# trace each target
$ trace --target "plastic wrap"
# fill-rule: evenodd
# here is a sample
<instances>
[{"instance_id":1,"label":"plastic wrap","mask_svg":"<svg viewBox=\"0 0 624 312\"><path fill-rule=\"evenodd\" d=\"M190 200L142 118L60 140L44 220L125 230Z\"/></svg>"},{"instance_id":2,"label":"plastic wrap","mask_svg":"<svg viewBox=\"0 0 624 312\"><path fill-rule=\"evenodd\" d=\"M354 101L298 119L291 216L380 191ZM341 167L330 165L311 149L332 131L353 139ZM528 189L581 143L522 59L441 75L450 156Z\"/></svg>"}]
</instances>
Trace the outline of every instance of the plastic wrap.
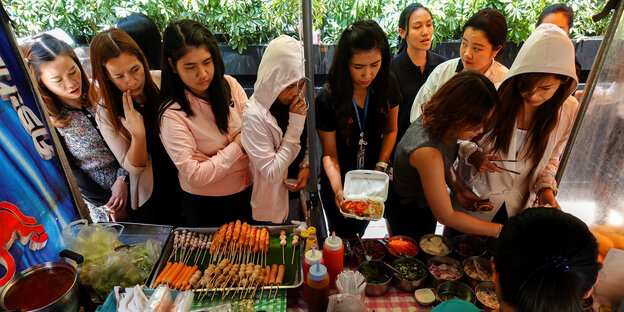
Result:
<instances>
[{"instance_id":1,"label":"plastic wrap","mask_svg":"<svg viewBox=\"0 0 624 312\"><path fill-rule=\"evenodd\" d=\"M170 311L170 308L172 303L172 299L170 290L167 285L159 285L156 289L152 295L149 299L146 305L144 312L166 312Z\"/></svg>"},{"instance_id":2,"label":"plastic wrap","mask_svg":"<svg viewBox=\"0 0 624 312\"><path fill-rule=\"evenodd\" d=\"M171 308L170 312L189 312L191 309L193 305L194 294L193 292L189 290L190 291L185 291L180 293L177 295L172 307Z\"/></svg>"}]
</instances>

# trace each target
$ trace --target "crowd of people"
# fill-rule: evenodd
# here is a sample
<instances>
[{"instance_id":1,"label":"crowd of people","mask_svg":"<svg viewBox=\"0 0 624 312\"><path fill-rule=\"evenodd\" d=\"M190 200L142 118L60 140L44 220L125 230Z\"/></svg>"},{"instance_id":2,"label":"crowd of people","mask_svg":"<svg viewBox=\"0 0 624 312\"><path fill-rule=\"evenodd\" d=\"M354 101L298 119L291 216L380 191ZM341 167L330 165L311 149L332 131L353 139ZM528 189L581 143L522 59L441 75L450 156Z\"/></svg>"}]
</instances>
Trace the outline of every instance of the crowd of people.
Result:
<instances>
[{"instance_id":1,"label":"crowd of people","mask_svg":"<svg viewBox=\"0 0 624 312\"><path fill-rule=\"evenodd\" d=\"M342 32L327 77L327 83L316 99L316 129L321 145L320 197L330 230L345 238L363 234L369 222L343 217L339 210L344 201L343 186L346 173L357 168L387 172L392 178L385 212L391 234L417 237L434 232L438 221L446 226L446 236L460 232L496 237L515 250L498 249L495 256L495 277L504 302L517 311L547 311L530 295L537 291L558 292L554 285L572 285L562 291L561 307L571 307L569 298L584 296L597 281L596 244L580 220L554 209L525 209L532 206L559 206L556 200L557 187L554 177L579 106L573 95L578 83L578 68L568 32L573 23L573 11L561 3L546 8L509 69L494 59L503 50L508 34L504 15L490 7L480 10L463 24L459 57L451 60L430 51L435 28L431 11L419 4L410 4L400 14L398 29L400 38L394 56L383 29L374 21L355 21ZM310 177L307 135L306 117L309 105L304 98L313 88L306 83L302 43L284 34L270 42L262 58L251 98L236 80L227 74L215 35L199 22L184 19L169 24L162 35L147 16L140 14L121 19L117 25L94 36L90 46L91 77L85 72L71 46L47 34L35 35L23 44L22 49L93 221L128 221L201 227L217 226L235 219L262 224L279 224L303 218L301 191L318 177ZM516 247L535 253L525 233L535 233L531 228L550 228L547 237L563 233L582 235L574 242L585 244L583 253L576 250L543 250L537 260L516 257ZM476 203L485 200L490 207L483 212Z\"/></svg>"}]
</instances>

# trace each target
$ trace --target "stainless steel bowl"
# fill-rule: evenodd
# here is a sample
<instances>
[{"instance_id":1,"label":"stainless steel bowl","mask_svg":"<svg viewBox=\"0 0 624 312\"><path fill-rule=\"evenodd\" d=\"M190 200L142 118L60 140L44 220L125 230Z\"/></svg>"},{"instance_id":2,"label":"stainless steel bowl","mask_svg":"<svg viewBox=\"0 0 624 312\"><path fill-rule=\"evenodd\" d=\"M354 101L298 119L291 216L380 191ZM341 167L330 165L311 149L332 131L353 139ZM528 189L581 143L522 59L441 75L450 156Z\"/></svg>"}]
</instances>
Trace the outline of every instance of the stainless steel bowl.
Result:
<instances>
[{"instance_id":1,"label":"stainless steel bowl","mask_svg":"<svg viewBox=\"0 0 624 312\"><path fill-rule=\"evenodd\" d=\"M403 263L409 263L419 267L423 270L424 273L421 278L417 279L406 279L396 276L399 274L393 273L396 282L395 286L400 290L407 292L413 292L417 288L423 284L428 274L428 270L424 263L416 259L405 257L400 257L393 261L392 266L396 268L397 265Z\"/></svg>"},{"instance_id":2,"label":"stainless steel bowl","mask_svg":"<svg viewBox=\"0 0 624 312\"><path fill-rule=\"evenodd\" d=\"M407 236L403 236L399 235L400 236L394 236L387 239L386 243L386 247L387 255L392 257L393 258L401 257L402 256L396 252L400 252L399 250L395 250L396 248L392 249L394 248L390 245L391 242L399 240L406 241L411 243L415 246L416 250L417 251L413 254L405 254L409 257L412 258L417 256L419 251L419 245L417 241L412 238Z\"/></svg>"},{"instance_id":3,"label":"stainless steel bowl","mask_svg":"<svg viewBox=\"0 0 624 312\"><path fill-rule=\"evenodd\" d=\"M438 295L441 301L445 301L456 298L467 301L474 304L476 300L475 294L470 287L461 282L455 281L448 281L439 285L437 289Z\"/></svg>"},{"instance_id":4,"label":"stainless steel bowl","mask_svg":"<svg viewBox=\"0 0 624 312\"><path fill-rule=\"evenodd\" d=\"M369 296L380 296L388 292L392 278L393 273L390 268L389 269L383 261L372 260L370 261L366 261L362 263L358 266L358 271L364 275L367 280L367 284L365 288L365 294ZM362 272L362 268L366 267L376 270L384 277L385 281L381 283L376 284L374 283L370 283L366 275Z\"/></svg>"},{"instance_id":5,"label":"stainless steel bowl","mask_svg":"<svg viewBox=\"0 0 624 312\"><path fill-rule=\"evenodd\" d=\"M421 252L422 258L425 259L425 260L434 256L445 256L451 253L452 249L453 249L451 240L450 240L446 237L440 235L434 234L429 234L422 236L418 241L418 246ZM433 254L429 253L423 249L422 244L423 240L428 240L433 237L439 237L444 244L448 247L448 253L440 254Z\"/></svg>"},{"instance_id":6,"label":"stainless steel bowl","mask_svg":"<svg viewBox=\"0 0 624 312\"><path fill-rule=\"evenodd\" d=\"M371 239L362 239L364 245L369 246L368 255L371 256L371 260L377 260L381 261L386 255L386 249L385 245L381 242L377 240ZM360 243L356 242L353 247L353 257L357 266L366 261L366 259L363 253L358 253L357 250L362 247ZM370 246L372 246L375 245L377 249L381 250L381 257L372 257L370 250Z\"/></svg>"},{"instance_id":7,"label":"stainless steel bowl","mask_svg":"<svg viewBox=\"0 0 624 312\"><path fill-rule=\"evenodd\" d=\"M479 283L483 282L487 282L491 281L492 270L490 260L487 258L476 256L474 257L470 257L465 259L462 263L462 267L464 272L465 280L471 288L475 288ZM470 275L466 268L473 265L475 270L479 269L483 271L485 274L489 274L490 278L489 279L485 279L474 277Z\"/></svg>"},{"instance_id":8,"label":"stainless steel bowl","mask_svg":"<svg viewBox=\"0 0 624 312\"><path fill-rule=\"evenodd\" d=\"M482 239L476 236L468 234L465 234L454 237L452 240L452 244L453 250L461 261L462 260L473 256L481 256L485 254L485 246Z\"/></svg>"},{"instance_id":9,"label":"stainless steel bowl","mask_svg":"<svg viewBox=\"0 0 624 312\"><path fill-rule=\"evenodd\" d=\"M477 294L481 291L488 290L493 292L496 293L496 285L492 282L482 282L484 283L479 283L475 288L475 295L478 301L479 305L479 307L483 309L482 310L487 312L491 311L498 310L499 307L487 305L482 301L481 300Z\"/></svg>"},{"instance_id":10,"label":"stainless steel bowl","mask_svg":"<svg viewBox=\"0 0 624 312\"><path fill-rule=\"evenodd\" d=\"M450 279L446 279L438 277L434 274L432 273L430 268L432 265L439 266L443 264L446 264L447 266L451 266L457 269L459 273L459 277L453 280L457 280L461 278L463 274L463 270L459 262L455 259L448 256L437 256L430 258L427 262L427 267L430 273L436 281L437 280L447 281Z\"/></svg>"}]
</instances>

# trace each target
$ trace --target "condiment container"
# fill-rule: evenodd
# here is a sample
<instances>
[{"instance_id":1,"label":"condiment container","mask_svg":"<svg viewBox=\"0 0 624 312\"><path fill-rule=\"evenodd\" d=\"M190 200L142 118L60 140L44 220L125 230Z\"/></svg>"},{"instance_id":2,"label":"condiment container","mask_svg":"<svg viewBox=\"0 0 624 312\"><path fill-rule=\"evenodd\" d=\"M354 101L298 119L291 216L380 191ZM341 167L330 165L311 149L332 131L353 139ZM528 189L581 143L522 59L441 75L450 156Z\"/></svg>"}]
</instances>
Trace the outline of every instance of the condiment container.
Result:
<instances>
[{"instance_id":1,"label":"condiment container","mask_svg":"<svg viewBox=\"0 0 624 312\"><path fill-rule=\"evenodd\" d=\"M327 310L329 293L329 278L327 268L321 264L317 263L309 269L309 273L307 279L307 297L308 311L315 312L324 312Z\"/></svg>"},{"instance_id":2,"label":"condiment container","mask_svg":"<svg viewBox=\"0 0 624 312\"><path fill-rule=\"evenodd\" d=\"M335 235L335 232L332 232L332 235L325 240L323 248L323 257L325 261L325 265L328 271L329 275L330 288L332 289L336 288L336 277L342 272L344 265L344 247L341 238Z\"/></svg>"}]
</instances>

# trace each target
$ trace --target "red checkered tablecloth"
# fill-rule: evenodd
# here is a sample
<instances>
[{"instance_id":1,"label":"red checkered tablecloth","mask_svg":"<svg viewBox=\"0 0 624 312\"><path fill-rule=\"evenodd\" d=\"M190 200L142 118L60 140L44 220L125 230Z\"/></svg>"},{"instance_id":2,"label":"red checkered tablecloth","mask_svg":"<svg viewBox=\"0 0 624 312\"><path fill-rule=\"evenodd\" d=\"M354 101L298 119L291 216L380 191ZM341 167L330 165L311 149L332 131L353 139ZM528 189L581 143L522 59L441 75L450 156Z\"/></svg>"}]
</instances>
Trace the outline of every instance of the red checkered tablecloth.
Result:
<instances>
[{"instance_id":1,"label":"red checkered tablecloth","mask_svg":"<svg viewBox=\"0 0 624 312\"><path fill-rule=\"evenodd\" d=\"M415 300L413 293L402 292L393 287L391 287L389 292L382 296L376 297L365 297L365 305L370 311L381 312L399 312L408 311L421 312L430 311L432 307L421 307ZM288 292L287 307L287 311L299 312L300 311L307 311L307 304L303 295L303 287L292 290ZM334 291L330 295L336 292Z\"/></svg>"}]
</instances>

